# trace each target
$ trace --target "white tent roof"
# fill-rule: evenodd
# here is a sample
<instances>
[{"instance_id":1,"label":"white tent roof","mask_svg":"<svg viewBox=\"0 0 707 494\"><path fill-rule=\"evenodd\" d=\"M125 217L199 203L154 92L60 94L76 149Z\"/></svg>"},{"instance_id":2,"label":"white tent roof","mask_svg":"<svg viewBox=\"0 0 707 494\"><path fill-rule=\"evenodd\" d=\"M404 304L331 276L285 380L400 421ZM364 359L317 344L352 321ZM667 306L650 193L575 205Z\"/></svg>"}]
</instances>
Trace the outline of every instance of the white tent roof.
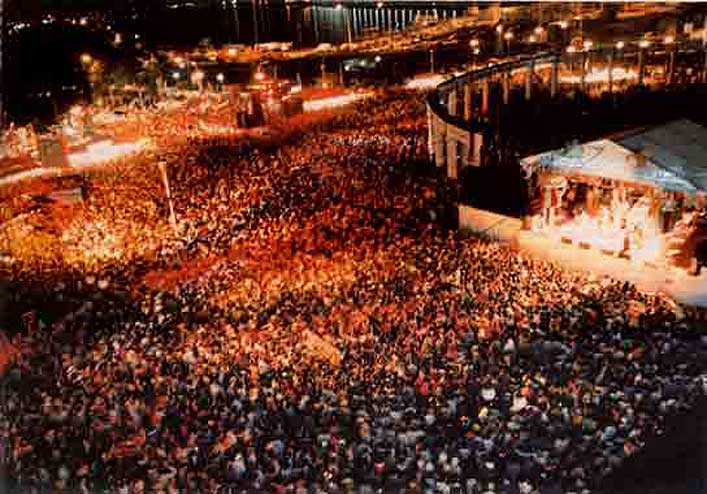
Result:
<instances>
[{"instance_id":1,"label":"white tent roof","mask_svg":"<svg viewBox=\"0 0 707 494\"><path fill-rule=\"evenodd\" d=\"M679 119L626 138L619 143L634 152L640 151L656 164L687 180L702 191L707 191L707 128L685 119Z\"/></svg>"},{"instance_id":2,"label":"white tent roof","mask_svg":"<svg viewBox=\"0 0 707 494\"><path fill-rule=\"evenodd\" d=\"M652 160L648 159L642 164L637 163L633 152L614 142L606 139L602 139L575 146L567 150L555 150L524 158L522 164L538 163L542 167L546 167L561 172L574 173L627 182L641 183L654 186L664 190L679 191L695 191L696 189L690 182L674 173L657 166Z\"/></svg>"}]
</instances>

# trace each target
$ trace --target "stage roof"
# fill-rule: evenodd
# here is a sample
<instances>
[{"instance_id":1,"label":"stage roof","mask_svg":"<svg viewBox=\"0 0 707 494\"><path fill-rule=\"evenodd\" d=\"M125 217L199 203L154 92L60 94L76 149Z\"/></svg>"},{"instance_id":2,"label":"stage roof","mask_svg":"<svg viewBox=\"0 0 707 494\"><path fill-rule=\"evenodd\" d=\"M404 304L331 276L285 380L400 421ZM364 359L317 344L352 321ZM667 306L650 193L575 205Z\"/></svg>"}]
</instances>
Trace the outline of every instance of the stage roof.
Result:
<instances>
[{"instance_id":1,"label":"stage roof","mask_svg":"<svg viewBox=\"0 0 707 494\"><path fill-rule=\"evenodd\" d=\"M672 172L676 175L685 179L702 191L707 191L707 128L685 119L679 119L630 136L618 142L623 146L635 152L640 151L652 161L661 167Z\"/></svg>"},{"instance_id":2,"label":"stage roof","mask_svg":"<svg viewBox=\"0 0 707 494\"><path fill-rule=\"evenodd\" d=\"M662 168L649 159L642 164L637 163L634 152L610 140L604 139L577 145L566 149L551 151L522 159L523 164L537 163L542 167L561 172L591 176L627 182L646 184L666 190L691 192L697 190L690 182L674 173Z\"/></svg>"}]
</instances>

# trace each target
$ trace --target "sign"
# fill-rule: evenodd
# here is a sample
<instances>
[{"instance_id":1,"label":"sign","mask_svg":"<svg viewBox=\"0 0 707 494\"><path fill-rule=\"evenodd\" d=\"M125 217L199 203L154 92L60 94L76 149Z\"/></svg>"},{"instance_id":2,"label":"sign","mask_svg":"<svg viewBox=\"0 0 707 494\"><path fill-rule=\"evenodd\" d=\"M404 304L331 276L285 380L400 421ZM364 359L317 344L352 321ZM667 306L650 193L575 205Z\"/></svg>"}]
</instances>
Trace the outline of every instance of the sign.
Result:
<instances>
[{"instance_id":1,"label":"sign","mask_svg":"<svg viewBox=\"0 0 707 494\"><path fill-rule=\"evenodd\" d=\"M53 168L60 168L66 166L67 163L62 144L58 138L53 137L51 138L41 138L39 145L39 149L40 159L43 166Z\"/></svg>"}]
</instances>

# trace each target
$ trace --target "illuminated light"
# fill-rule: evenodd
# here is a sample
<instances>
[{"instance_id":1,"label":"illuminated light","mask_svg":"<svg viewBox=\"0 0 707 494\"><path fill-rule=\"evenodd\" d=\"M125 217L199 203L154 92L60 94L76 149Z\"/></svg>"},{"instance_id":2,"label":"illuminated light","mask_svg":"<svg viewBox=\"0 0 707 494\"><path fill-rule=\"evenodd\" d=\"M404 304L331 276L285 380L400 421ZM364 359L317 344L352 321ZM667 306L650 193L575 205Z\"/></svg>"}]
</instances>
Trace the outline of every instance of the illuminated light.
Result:
<instances>
[{"instance_id":1,"label":"illuminated light","mask_svg":"<svg viewBox=\"0 0 707 494\"><path fill-rule=\"evenodd\" d=\"M504 37L505 40L510 40L514 37L513 33L509 31L510 32L506 32L503 37Z\"/></svg>"},{"instance_id":2,"label":"illuminated light","mask_svg":"<svg viewBox=\"0 0 707 494\"><path fill-rule=\"evenodd\" d=\"M376 6L378 9L382 8L384 4L382 3L384 2L377 2Z\"/></svg>"},{"instance_id":3,"label":"illuminated light","mask_svg":"<svg viewBox=\"0 0 707 494\"><path fill-rule=\"evenodd\" d=\"M339 3L340 4L336 4L336 10L341 10L343 9L343 5Z\"/></svg>"},{"instance_id":4,"label":"illuminated light","mask_svg":"<svg viewBox=\"0 0 707 494\"><path fill-rule=\"evenodd\" d=\"M121 44L123 40L123 38L121 34L120 33L116 33L114 39L114 43L117 45Z\"/></svg>"},{"instance_id":5,"label":"illuminated light","mask_svg":"<svg viewBox=\"0 0 707 494\"><path fill-rule=\"evenodd\" d=\"M172 75L173 79L178 80L179 80L181 76L179 72L173 72Z\"/></svg>"},{"instance_id":6,"label":"illuminated light","mask_svg":"<svg viewBox=\"0 0 707 494\"><path fill-rule=\"evenodd\" d=\"M473 51L474 56L475 55L479 55L480 54L480 50L479 48L475 48Z\"/></svg>"},{"instance_id":7,"label":"illuminated light","mask_svg":"<svg viewBox=\"0 0 707 494\"><path fill-rule=\"evenodd\" d=\"M177 64L182 65L180 64L184 63L184 59L180 56L178 56L174 58L174 62Z\"/></svg>"},{"instance_id":8,"label":"illuminated light","mask_svg":"<svg viewBox=\"0 0 707 494\"><path fill-rule=\"evenodd\" d=\"M237 54L237 50L234 48L229 48L227 51L228 56L233 57L235 57Z\"/></svg>"},{"instance_id":9,"label":"illuminated light","mask_svg":"<svg viewBox=\"0 0 707 494\"><path fill-rule=\"evenodd\" d=\"M377 63L381 62L382 58L380 55L376 55L374 59Z\"/></svg>"},{"instance_id":10,"label":"illuminated light","mask_svg":"<svg viewBox=\"0 0 707 494\"><path fill-rule=\"evenodd\" d=\"M80 56L80 58L81 62L86 65L90 64L91 63L93 59L91 55L87 53L85 53Z\"/></svg>"},{"instance_id":11,"label":"illuminated light","mask_svg":"<svg viewBox=\"0 0 707 494\"><path fill-rule=\"evenodd\" d=\"M225 81L225 77L223 73L219 73L218 75L217 73L216 79L219 83L223 83Z\"/></svg>"},{"instance_id":12,"label":"illuminated light","mask_svg":"<svg viewBox=\"0 0 707 494\"><path fill-rule=\"evenodd\" d=\"M500 34L501 33L502 33L504 29L503 27L504 26L499 24L496 28L496 32Z\"/></svg>"},{"instance_id":13,"label":"illuminated light","mask_svg":"<svg viewBox=\"0 0 707 494\"><path fill-rule=\"evenodd\" d=\"M85 151L73 153L67 156L68 163L73 167L77 168L86 167L119 159L136 153L148 147L150 141L143 139L138 141L128 143L116 144L109 140L101 141L90 144Z\"/></svg>"},{"instance_id":14,"label":"illuminated light","mask_svg":"<svg viewBox=\"0 0 707 494\"><path fill-rule=\"evenodd\" d=\"M528 39L529 42L531 43L535 43L537 40L535 35L530 35Z\"/></svg>"},{"instance_id":15,"label":"illuminated light","mask_svg":"<svg viewBox=\"0 0 707 494\"><path fill-rule=\"evenodd\" d=\"M590 40L586 40L583 44L584 50L589 50L592 48L593 44L594 43Z\"/></svg>"},{"instance_id":16,"label":"illuminated light","mask_svg":"<svg viewBox=\"0 0 707 494\"><path fill-rule=\"evenodd\" d=\"M585 76L585 83L594 83L609 82L609 74L608 69L604 69L597 69L589 71ZM613 69L611 73L613 81L619 81L636 79L638 78L638 74L632 70L627 70L621 67L618 67ZM577 84L581 83L581 75L567 75L560 78L562 83Z\"/></svg>"},{"instance_id":17,"label":"illuminated light","mask_svg":"<svg viewBox=\"0 0 707 494\"><path fill-rule=\"evenodd\" d=\"M565 29L567 29L569 24L568 23L567 21L560 21L559 24L560 28L564 30Z\"/></svg>"},{"instance_id":18,"label":"illuminated light","mask_svg":"<svg viewBox=\"0 0 707 494\"><path fill-rule=\"evenodd\" d=\"M325 109L342 107L363 99L370 97L373 93L351 93L343 95L309 101L304 102L303 107L305 111L316 111Z\"/></svg>"},{"instance_id":19,"label":"illuminated light","mask_svg":"<svg viewBox=\"0 0 707 494\"><path fill-rule=\"evenodd\" d=\"M262 81L266 78L265 73L258 71L257 73L256 71L254 78L258 81Z\"/></svg>"},{"instance_id":20,"label":"illuminated light","mask_svg":"<svg viewBox=\"0 0 707 494\"><path fill-rule=\"evenodd\" d=\"M445 77L441 75L433 75L429 76L423 76L417 77L409 81L405 84L406 89L417 90L425 90L433 88L445 81Z\"/></svg>"},{"instance_id":21,"label":"illuminated light","mask_svg":"<svg viewBox=\"0 0 707 494\"><path fill-rule=\"evenodd\" d=\"M472 48L480 46L479 45L479 40L477 39L473 39L470 41L470 45Z\"/></svg>"},{"instance_id":22,"label":"illuminated light","mask_svg":"<svg viewBox=\"0 0 707 494\"><path fill-rule=\"evenodd\" d=\"M644 49L650 46L650 41L645 39L640 41L639 42L638 44L640 48L644 48Z\"/></svg>"},{"instance_id":23,"label":"illuminated light","mask_svg":"<svg viewBox=\"0 0 707 494\"><path fill-rule=\"evenodd\" d=\"M625 45L624 41L618 41L615 46L616 46L616 49L621 50L625 47Z\"/></svg>"},{"instance_id":24,"label":"illuminated light","mask_svg":"<svg viewBox=\"0 0 707 494\"><path fill-rule=\"evenodd\" d=\"M544 31L544 28L541 26L537 26L534 31L537 36L542 35Z\"/></svg>"},{"instance_id":25,"label":"illuminated light","mask_svg":"<svg viewBox=\"0 0 707 494\"><path fill-rule=\"evenodd\" d=\"M664 43L667 44L672 44L675 40L673 36L669 35L664 38Z\"/></svg>"},{"instance_id":26,"label":"illuminated light","mask_svg":"<svg viewBox=\"0 0 707 494\"><path fill-rule=\"evenodd\" d=\"M86 17L82 17L79 22L81 26L86 26L88 23L88 19Z\"/></svg>"},{"instance_id":27,"label":"illuminated light","mask_svg":"<svg viewBox=\"0 0 707 494\"><path fill-rule=\"evenodd\" d=\"M566 51L569 53L575 53L577 50L575 46L573 45L571 45L567 47Z\"/></svg>"}]
</instances>

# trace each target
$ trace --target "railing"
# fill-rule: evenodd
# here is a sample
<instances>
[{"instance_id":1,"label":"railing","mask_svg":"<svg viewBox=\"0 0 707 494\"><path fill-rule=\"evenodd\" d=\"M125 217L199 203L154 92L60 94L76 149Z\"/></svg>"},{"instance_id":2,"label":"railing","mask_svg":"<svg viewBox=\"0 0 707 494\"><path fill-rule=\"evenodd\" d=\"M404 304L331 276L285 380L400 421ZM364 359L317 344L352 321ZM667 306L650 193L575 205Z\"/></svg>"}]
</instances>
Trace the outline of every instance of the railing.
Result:
<instances>
[{"instance_id":1,"label":"railing","mask_svg":"<svg viewBox=\"0 0 707 494\"><path fill-rule=\"evenodd\" d=\"M530 56L519 56L514 59L502 62L454 76L440 84L428 97L427 102L431 111L444 122L464 130L472 130L484 127L484 123L475 118L468 122L463 115L450 115L445 104L441 100L441 96L465 83L479 82L505 74L511 75L519 70L533 70L533 72L546 69L547 64L563 65L567 67L580 66L579 71L581 82L571 83L556 80L557 96L561 96L566 86L581 86L585 88L598 83L584 80L582 73L587 61L593 59L593 65L608 65L613 62L613 68L626 65L626 61L634 61L634 67L638 72L638 82L625 86L634 87L639 85L650 86L644 77L646 68L655 66L654 57L664 57L663 65L671 64L672 72L677 72L681 57L698 53L702 55L700 61L701 81L706 83L707 53L704 44L700 41L688 41L648 47L626 45L619 48L615 46L601 46L586 50L555 52L545 52ZM623 81L612 81L617 88ZM538 85L533 83L534 88Z\"/></svg>"}]
</instances>

